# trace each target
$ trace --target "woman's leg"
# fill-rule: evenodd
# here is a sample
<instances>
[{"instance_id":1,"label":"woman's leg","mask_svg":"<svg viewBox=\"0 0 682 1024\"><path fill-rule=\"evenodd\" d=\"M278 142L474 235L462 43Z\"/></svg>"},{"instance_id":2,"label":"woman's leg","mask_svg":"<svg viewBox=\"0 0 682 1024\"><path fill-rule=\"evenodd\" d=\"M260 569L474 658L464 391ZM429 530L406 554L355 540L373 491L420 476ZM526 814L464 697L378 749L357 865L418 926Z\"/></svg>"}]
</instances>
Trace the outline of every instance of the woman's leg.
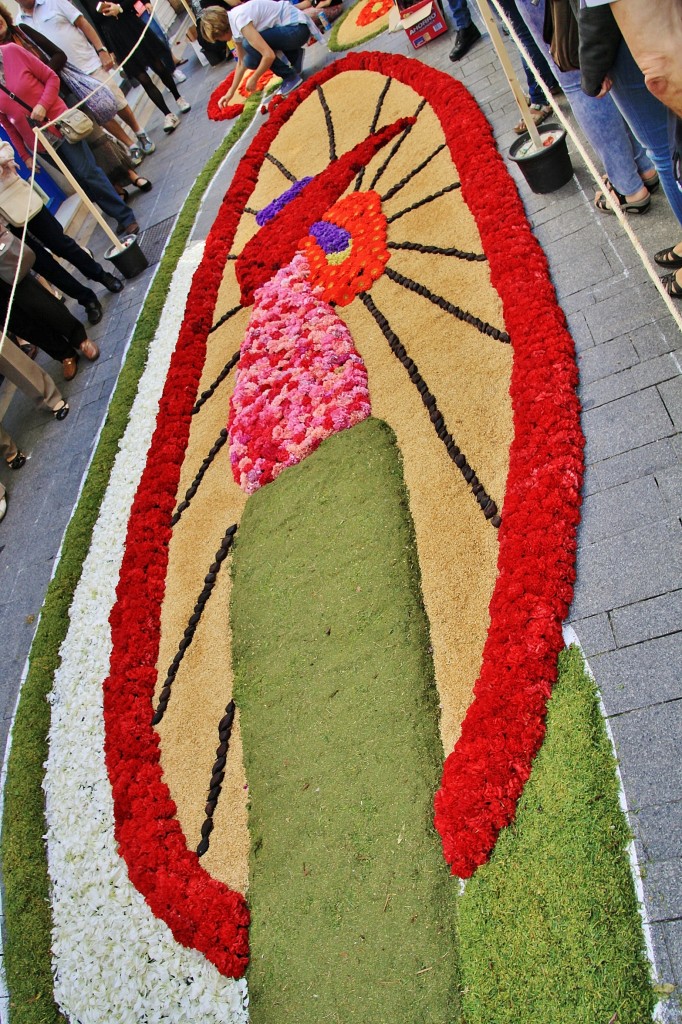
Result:
<instances>
[{"instance_id":1,"label":"woman's leg","mask_svg":"<svg viewBox=\"0 0 682 1024\"><path fill-rule=\"evenodd\" d=\"M555 77L563 89L579 124L602 163L610 180L618 192L626 196L635 196L642 191L641 171L645 171L653 167L639 147L635 147L624 120L618 109L608 96L600 100L583 94L580 84L580 71L561 72L554 66ZM536 5L527 0L517 0L517 6L540 50L551 60L549 49L542 36L542 27L544 19L544 0Z\"/></svg>"},{"instance_id":2,"label":"woman's leg","mask_svg":"<svg viewBox=\"0 0 682 1024\"><path fill-rule=\"evenodd\" d=\"M172 73L165 64L162 56L160 54L150 66L153 71L160 78L164 85L171 93L176 101L180 98L180 94Z\"/></svg>"},{"instance_id":3,"label":"woman's leg","mask_svg":"<svg viewBox=\"0 0 682 1024\"><path fill-rule=\"evenodd\" d=\"M65 233L59 221L51 214L47 208L43 207L35 217L29 222L29 235L33 235L37 239L56 256L64 258L74 266L83 276L92 281L101 282L105 274L105 268L101 265L71 237Z\"/></svg>"},{"instance_id":4,"label":"woman's leg","mask_svg":"<svg viewBox=\"0 0 682 1024\"><path fill-rule=\"evenodd\" d=\"M161 92L154 84L146 71L142 71L137 73L135 77L154 104L159 110L167 116L170 111L164 100Z\"/></svg>"},{"instance_id":5,"label":"woman's leg","mask_svg":"<svg viewBox=\"0 0 682 1024\"><path fill-rule=\"evenodd\" d=\"M22 352L20 348L7 339L0 347L0 372L7 379L26 394L38 408L44 408L52 412L62 402L63 398L53 379L35 362Z\"/></svg>"},{"instance_id":6,"label":"woman's leg","mask_svg":"<svg viewBox=\"0 0 682 1024\"><path fill-rule=\"evenodd\" d=\"M0 455L9 463L18 453L18 447L9 433L5 429L1 422L0 425ZM0 500L5 497L5 490L4 486L0 485Z\"/></svg>"},{"instance_id":7,"label":"woman's leg","mask_svg":"<svg viewBox=\"0 0 682 1024\"><path fill-rule=\"evenodd\" d=\"M16 334L42 349L55 359L61 362L67 358L73 357L87 337L83 324L73 316L67 308L45 289L40 286L34 278L27 276L17 286L10 318L10 327Z\"/></svg>"},{"instance_id":8,"label":"woman's leg","mask_svg":"<svg viewBox=\"0 0 682 1024\"><path fill-rule=\"evenodd\" d=\"M646 148L659 174L662 186L678 222L682 225L682 194L675 180L672 160L675 143L675 115L647 90L643 75L633 58L624 40L620 46L612 73L613 85L611 92L614 100L636 137Z\"/></svg>"},{"instance_id":9,"label":"woman's leg","mask_svg":"<svg viewBox=\"0 0 682 1024\"><path fill-rule=\"evenodd\" d=\"M526 48L533 63L545 85L550 89L557 86L556 77L545 56L536 43L514 0L500 0L500 5L507 15L521 42ZM534 74L522 58L522 62L527 82L531 103L545 106L547 101L545 95Z\"/></svg>"}]
</instances>

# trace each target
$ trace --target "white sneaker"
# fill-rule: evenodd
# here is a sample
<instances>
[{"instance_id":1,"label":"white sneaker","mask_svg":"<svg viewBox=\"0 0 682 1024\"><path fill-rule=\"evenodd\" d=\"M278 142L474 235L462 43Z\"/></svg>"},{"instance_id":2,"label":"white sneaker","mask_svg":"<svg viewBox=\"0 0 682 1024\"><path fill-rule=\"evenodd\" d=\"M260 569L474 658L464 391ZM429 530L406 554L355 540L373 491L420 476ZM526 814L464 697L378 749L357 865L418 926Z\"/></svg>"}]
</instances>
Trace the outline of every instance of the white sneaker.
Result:
<instances>
[{"instance_id":1,"label":"white sneaker","mask_svg":"<svg viewBox=\"0 0 682 1024\"><path fill-rule=\"evenodd\" d=\"M7 510L7 500L5 495L0 500L0 522L5 517Z\"/></svg>"},{"instance_id":2,"label":"white sneaker","mask_svg":"<svg viewBox=\"0 0 682 1024\"><path fill-rule=\"evenodd\" d=\"M176 102L179 110L182 114L189 112L191 109L191 104L186 101L183 97L179 97Z\"/></svg>"},{"instance_id":3,"label":"white sneaker","mask_svg":"<svg viewBox=\"0 0 682 1024\"><path fill-rule=\"evenodd\" d=\"M173 73L173 78L176 84L181 84L186 81L186 77L183 72L177 69Z\"/></svg>"},{"instance_id":4,"label":"white sneaker","mask_svg":"<svg viewBox=\"0 0 682 1024\"><path fill-rule=\"evenodd\" d=\"M172 133L176 129L180 122L179 118L176 114L170 113L164 118L163 131L168 134Z\"/></svg>"}]
</instances>

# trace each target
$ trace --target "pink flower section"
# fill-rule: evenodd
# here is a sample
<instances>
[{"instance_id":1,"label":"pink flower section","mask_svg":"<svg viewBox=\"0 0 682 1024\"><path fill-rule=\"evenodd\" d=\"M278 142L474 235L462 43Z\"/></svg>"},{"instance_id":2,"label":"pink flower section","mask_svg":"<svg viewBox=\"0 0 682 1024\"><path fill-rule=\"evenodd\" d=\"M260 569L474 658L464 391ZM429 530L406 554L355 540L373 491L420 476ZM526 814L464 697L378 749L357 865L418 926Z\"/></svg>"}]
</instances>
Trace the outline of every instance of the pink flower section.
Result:
<instances>
[{"instance_id":1,"label":"pink flower section","mask_svg":"<svg viewBox=\"0 0 682 1024\"><path fill-rule=\"evenodd\" d=\"M249 494L271 481L286 467L298 463L317 448L322 440L367 418L371 411L366 370L347 327L327 302L320 299L309 283L310 271L306 258L300 253L255 293L254 307L241 351L236 384L231 402L228 426L232 469L235 481Z\"/></svg>"}]
</instances>

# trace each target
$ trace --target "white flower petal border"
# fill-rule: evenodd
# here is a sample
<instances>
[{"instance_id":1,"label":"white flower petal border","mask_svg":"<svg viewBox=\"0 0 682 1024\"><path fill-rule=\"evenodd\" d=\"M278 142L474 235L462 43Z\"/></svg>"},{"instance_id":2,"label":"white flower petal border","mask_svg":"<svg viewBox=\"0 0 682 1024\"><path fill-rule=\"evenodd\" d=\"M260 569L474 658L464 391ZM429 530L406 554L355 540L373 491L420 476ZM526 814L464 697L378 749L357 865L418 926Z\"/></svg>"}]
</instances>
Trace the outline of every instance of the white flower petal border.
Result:
<instances>
[{"instance_id":1,"label":"white flower petal border","mask_svg":"<svg viewBox=\"0 0 682 1024\"><path fill-rule=\"evenodd\" d=\"M178 945L166 924L157 919L130 881L115 844L112 795L104 761L104 730L101 687L110 667L111 640L108 619L114 602L131 505L138 486L157 417L159 401L184 314L186 297L203 253L204 242L197 242L180 257L157 331L149 347L148 360L113 469L70 612L71 624L61 649L61 664L54 681L49 748L44 784L46 801L48 868L52 885L54 994L57 1003L69 1019L80 1024L247 1024L248 1000L246 981L225 978L199 952Z\"/></svg>"}]
</instances>

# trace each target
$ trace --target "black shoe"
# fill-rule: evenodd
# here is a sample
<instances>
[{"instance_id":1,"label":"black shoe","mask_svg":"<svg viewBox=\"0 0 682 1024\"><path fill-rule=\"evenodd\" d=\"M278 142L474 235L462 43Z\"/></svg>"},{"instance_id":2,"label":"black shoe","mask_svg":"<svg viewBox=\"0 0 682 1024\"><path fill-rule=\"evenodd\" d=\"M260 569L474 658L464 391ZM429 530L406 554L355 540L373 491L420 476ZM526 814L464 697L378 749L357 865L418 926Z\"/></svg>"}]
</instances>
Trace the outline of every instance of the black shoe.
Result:
<instances>
[{"instance_id":1,"label":"black shoe","mask_svg":"<svg viewBox=\"0 0 682 1024\"><path fill-rule=\"evenodd\" d=\"M96 298L83 304L89 323L93 325L97 324L102 320L103 314L103 310L99 301Z\"/></svg>"},{"instance_id":2,"label":"black shoe","mask_svg":"<svg viewBox=\"0 0 682 1024\"><path fill-rule=\"evenodd\" d=\"M458 30L455 35L455 44L449 56L451 61L456 61L462 58L474 44L481 38L481 33L473 21L466 28Z\"/></svg>"},{"instance_id":3,"label":"black shoe","mask_svg":"<svg viewBox=\"0 0 682 1024\"><path fill-rule=\"evenodd\" d=\"M99 283L103 284L107 289L109 291L113 293L117 293L123 290L124 282L110 273L105 271L102 276Z\"/></svg>"}]
</instances>

